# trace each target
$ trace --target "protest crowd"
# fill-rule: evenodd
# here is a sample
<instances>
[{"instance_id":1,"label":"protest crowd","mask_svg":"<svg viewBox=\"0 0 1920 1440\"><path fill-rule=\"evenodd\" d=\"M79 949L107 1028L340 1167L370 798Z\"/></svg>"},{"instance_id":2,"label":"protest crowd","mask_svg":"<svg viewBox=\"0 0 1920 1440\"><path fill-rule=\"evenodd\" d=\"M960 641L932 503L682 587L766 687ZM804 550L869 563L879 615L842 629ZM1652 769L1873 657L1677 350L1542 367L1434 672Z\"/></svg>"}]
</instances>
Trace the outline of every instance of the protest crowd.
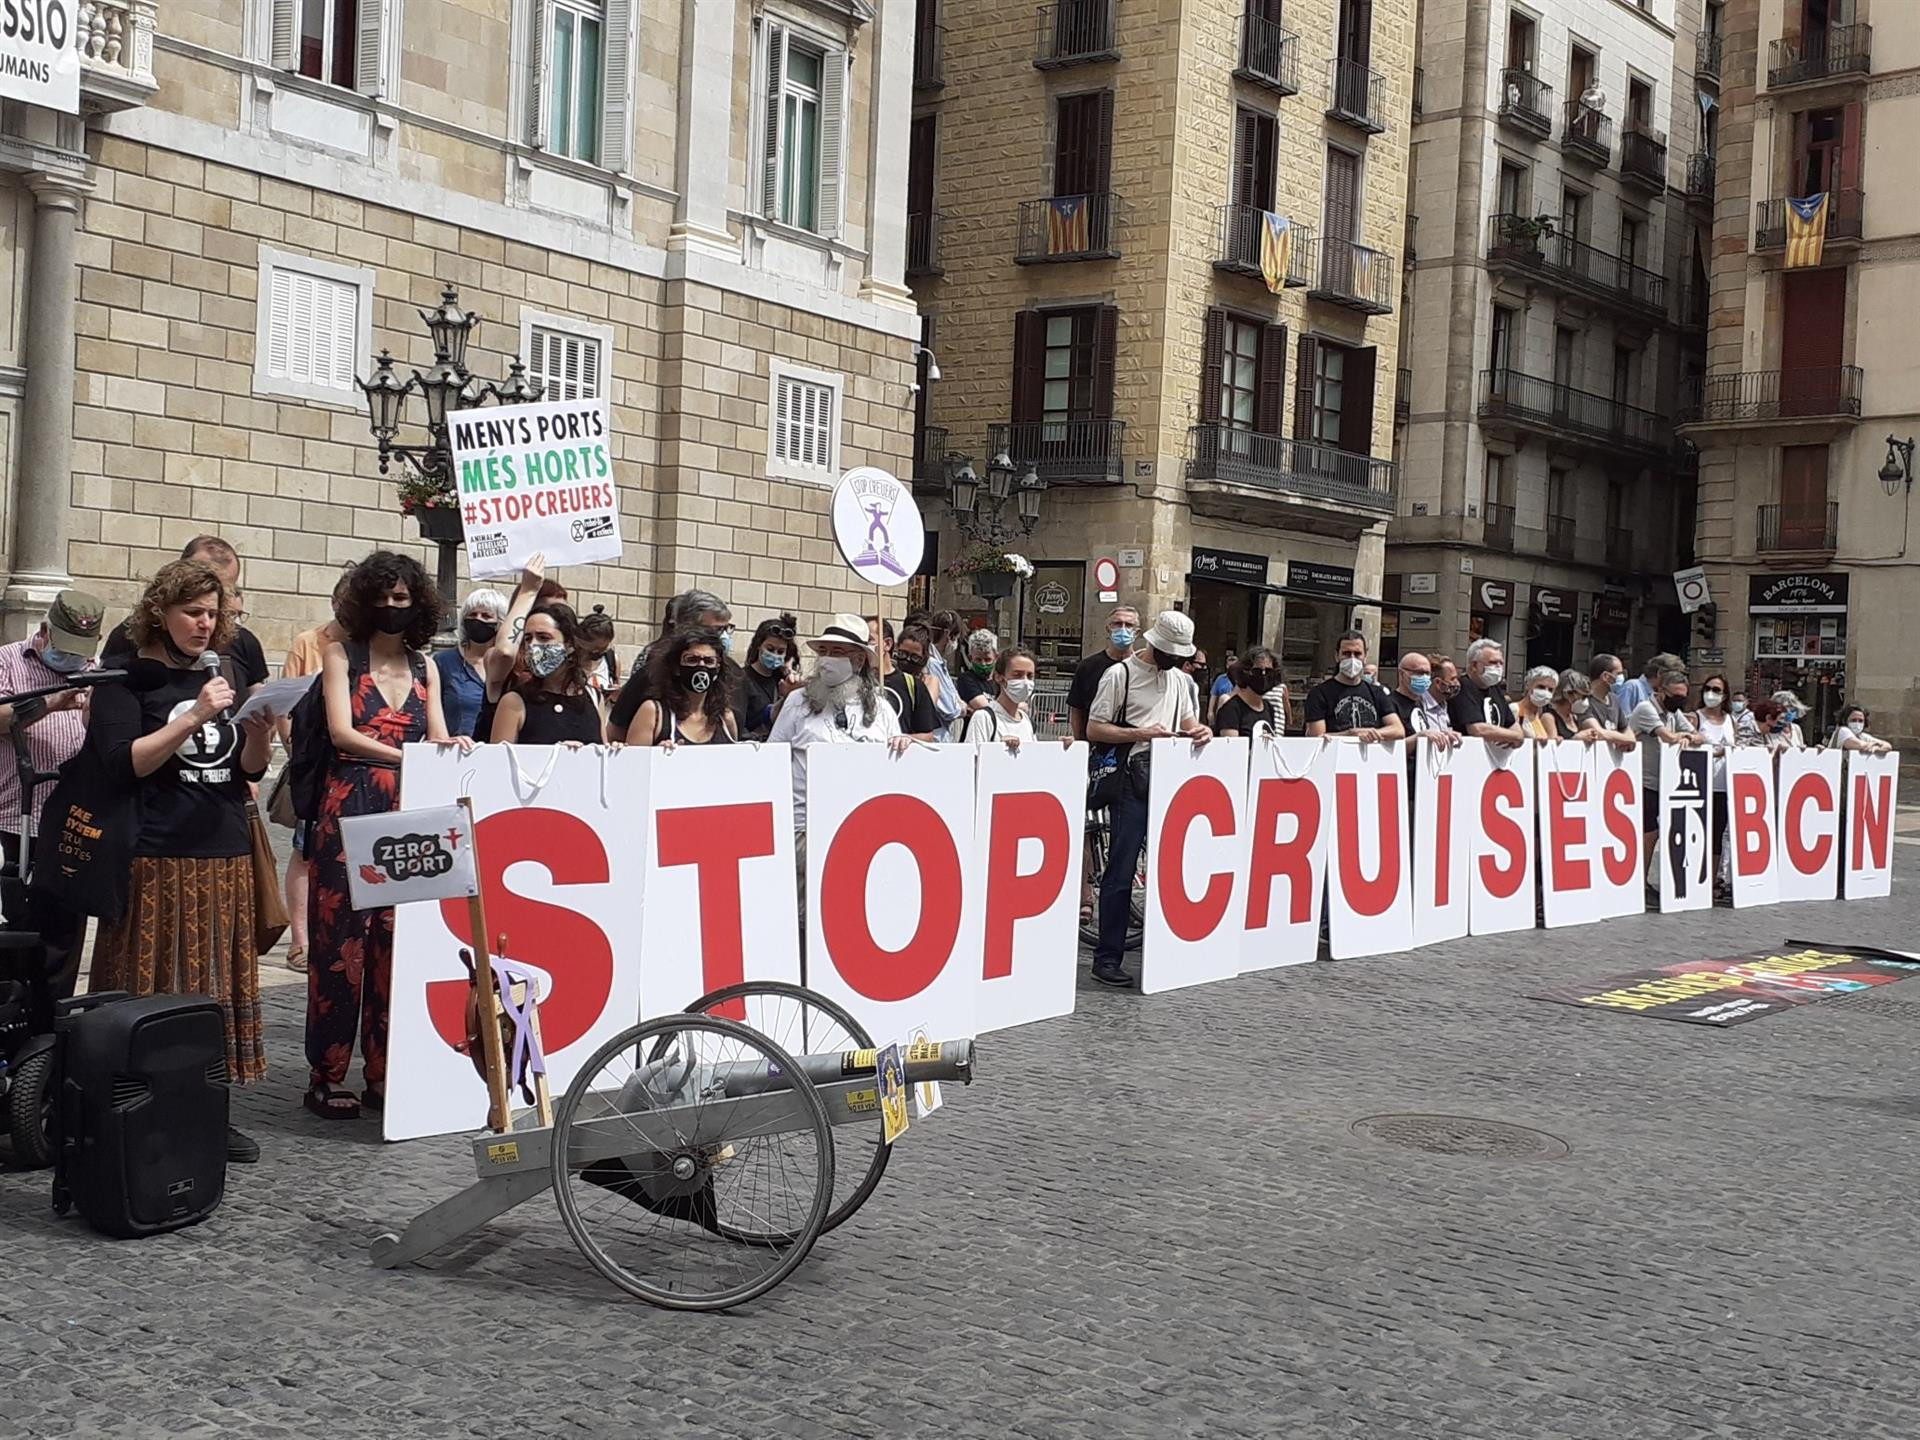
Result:
<instances>
[{"instance_id":1,"label":"protest crowd","mask_svg":"<svg viewBox=\"0 0 1920 1440\"><path fill-rule=\"evenodd\" d=\"M240 554L218 536L199 536L151 578L129 617L108 633L100 600L63 590L32 637L0 648L0 685L10 694L45 688L96 668L125 669L127 680L0 708L23 764L0 768L0 838L8 860L7 919L40 932L55 995L74 994L89 917L98 917L88 982L93 991L206 994L223 1007L230 1078L244 1085L264 1076L257 918L264 903L285 899L289 966L308 977L305 1107L330 1120L383 1111L395 912L351 906L341 820L396 809L406 745L723 746L765 741L791 746L796 849L804 877L807 752L816 744L1038 744L1035 655L945 610L908 614L899 626L841 613L807 635L791 613L761 619L744 644L725 598L701 588L673 596L650 643L633 655L616 654L614 617L598 604L584 612L534 556L511 592L477 587L460 600L453 644L435 648L446 601L413 557L377 550L339 575L329 617L291 643L277 681L247 626ZM1808 709L1793 692L1748 697L1717 672L1695 684L1679 656L1654 654L1631 679L1620 657L1598 654L1584 670L1530 669L1512 690L1501 646L1483 638L1458 657L1409 653L1382 679L1358 630L1340 637L1336 668L1293 706L1272 648L1230 655L1212 683L1189 616L1167 610L1143 628L1139 612L1122 604L1107 615L1105 646L1079 663L1066 698L1066 740L1090 743L1089 808L1104 814L1102 862L1082 890L1082 926L1097 926L1092 978L1122 988L1136 870L1148 833L1151 741L1295 733L1371 743L1406 740L1409 758L1474 737L1505 748L1565 740L1643 752L1645 830L1657 825L1659 747L1886 752L1863 707L1847 708L1832 735L1808 737L1798 724ZM45 790L21 779L30 770L87 790L109 840L67 890L19 884L22 837ZM292 827L293 858L277 875L266 824ZM231 1130L229 1159L256 1160L259 1146ZM1715 806L1719 874L1725 879L1723 796ZM363 1085L347 1085L357 1042ZM287 760L266 784L276 743Z\"/></svg>"}]
</instances>

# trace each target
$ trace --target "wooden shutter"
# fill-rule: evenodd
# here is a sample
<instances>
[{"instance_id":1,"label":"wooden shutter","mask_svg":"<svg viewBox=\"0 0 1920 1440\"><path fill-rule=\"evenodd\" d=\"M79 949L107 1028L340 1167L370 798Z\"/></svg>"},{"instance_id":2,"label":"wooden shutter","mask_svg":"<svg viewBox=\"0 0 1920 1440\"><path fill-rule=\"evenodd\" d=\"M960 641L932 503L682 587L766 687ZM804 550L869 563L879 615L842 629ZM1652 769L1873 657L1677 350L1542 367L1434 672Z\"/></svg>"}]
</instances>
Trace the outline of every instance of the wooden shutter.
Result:
<instances>
[{"instance_id":1,"label":"wooden shutter","mask_svg":"<svg viewBox=\"0 0 1920 1440\"><path fill-rule=\"evenodd\" d=\"M1327 151L1324 217L1324 236L1335 240L1352 242L1357 236L1358 163L1356 156L1345 151L1331 148ZM1330 256L1327 264L1342 263Z\"/></svg>"},{"instance_id":2,"label":"wooden shutter","mask_svg":"<svg viewBox=\"0 0 1920 1440\"><path fill-rule=\"evenodd\" d=\"M1044 399L1046 314L1040 310L1018 311L1014 318L1012 408L1012 419L1015 424L1037 421L1042 418Z\"/></svg>"},{"instance_id":3,"label":"wooden shutter","mask_svg":"<svg viewBox=\"0 0 1920 1440\"><path fill-rule=\"evenodd\" d=\"M1118 310L1113 306L1100 306L1095 313L1095 325L1093 419L1110 420L1114 417Z\"/></svg>"},{"instance_id":4,"label":"wooden shutter","mask_svg":"<svg viewBox=\"0 0 1920 1440\"><path fill-rule=\"evenodd\" d=\"M913 117L910 132L907 197L907 208L910 214L928 214L934 209L937 132L937 115L931 113Z\"/></svg>"},{"instance_id":5,"label":"wooden shutter","mask_svg":"<svg viewBox=\"0 0 1920 1440\"><path fill-rule=\"evenodd\" d=\"M1370 65L1370 45L1372 24L1371 0L1341 0L1339 43L1341 58L1362 66Z\"/></svg>"},{"instance_id":6,"label":"wooden shutter","mask_svg":"<svg viewBox=\"0 0 1920 1440\"><path fill-rule=\"evenodd\" d=\"M1257 394L1254 426L1256 433L1277 437L1283 433L1284 395L1287 360L1288 327L1283 324L1270 324L1263 327L1260 342L1257 371Z\"/></svg>"},{"instance_id":7,"label":"wooden shutter","mask_svg":"<svg viewBox=\"0 0 1920 1440\"><path fill-rule=\"evenodd\" d=\"M765 70L761 213L767 218L776 218L779 214L782 88L785 62L786 30L783 25L770 21L765 23Z\"/></svg>"},{"instance_id":8,"label":"wooden shutter","mask_svg":"<svg viewBox=\"0 0 1920 1440\"><path fill-rule=\"evenodd\" d=\"M298 71L300 60L298 38L298 11L297 0L272 0L270 23L270 62L274 69L285 71Z\"/></svg>"},{"instance_id":9,"label":"wooden shutter","mask_svg":"<svg viewBox=\"0 0 1920 1440\"><path fill-rule=\"evenodd\" d=\"M828 49L822 58L821 113L819 159L820 167L816 232L825 237L836 237L841 233L844 190L847 83L849 56L844 49Z\"/></svg>"},{"instance_id":10,"label":"wooden shutter","mask_svg":"<svg viewBox=\"0 0 1920 1440\"><path fill-rule=\"evenodd\" d=\"M1826 445L1783 446L1781 453L1780 502L1782 529L1790 528L1790 522L1809 522L1817 514L1824 531L1825 511L1829 493L1828 472L1829 451Z\"/></svg>"},{"instance_id":11,"label":"wooden shutter","mask_svg":"<svg viewBox=\"0 0 1920 1440\"><path fill-rule=\"evenodd\" d=\"M549 0L529 0L529 72L527 90L527 144L536 149L545 149L548 138L546 100L548 87L546 70L550 39L551 7Z\"/></svg>"},{"instance_id":12,"label":"wooden shutter","mask_svg":"<svg viewBox=\"0 0 1920 1440\"><path fill-rule=\"evenodd\" d=\"M1256 205L1257 184L1255 174L1257 139L1257 114L1242 107L1236 111L1232 182L1232 203L1243 205Z\"/></svg>"},{"instance_id":13,"label":"wooden shutter","mask_svg":"<svg viewBox=\"0 0 1920 1440\"><path fill-rule=\"evenodd\" d=\"M1342 389L1342 408L1340 420L1340 449L1355 455L1370 455L1372 451L1375 379L1375 349L1369 348L1345 350Z\"/></svg>"},{"instance_id":14,"label":"wooden shutter","mask_svg":"<svg viewBox=\"0 0 1920 1440\"><path fill-rule=\"evenodd\" d=\"M1093 167L1091 114L1093 97L1086 95L1063 96L1057 101L1056 114L1053 194L1063 196L1090 193Z\"/></svg>"},{"instance_id":15,"label":"wooden shutter","mask_svg":"<svg viewBox=\"0 0 1920 1440\"><path fill-rule=\"evenodd\" d=\"M1310 442L1314 440L1312 425L1313 398L1317 360L1318 342L1313 336L1303 335L1298 340L1296 348L1293 438L1297 441Z\"/></svg>"},{"instance_id":16,"label":"wooden shutter","mask_svg":"<svg viewBox=\"0 0 1920 1440\"><path fill-rule=\"evenodd\" d=\"M1090 193L1103 194L1109 190L1111 182L1111 151L1113 108L1113 91L1107 90L1098 93L1091 108L1093 129L1092 160Z\"/></svg>"},{"instance_id":17,"label":"wooden shutter","mask_svg":"<svg viewBox=\"0 0 1920 1440\"><path fill-rule=\"evenodd\" d=\"M1839 367L1843 362L1847 275L1846 268L1789 271L1782 275L1781 370L1791 371Z\"/></svg>"},{"instance_id":18,"label":"wooden shutter","mask_svg":"<svg viewBox=\"0 0 1920 1440\"><path fill-rule=\"evenodd\" d=\"M631 99L631 61L634 21L633 0L603 0L603 46L602 119L599 152L599 165L613 172L623 173L628 167L633 121Z\"/></svg>"},{"instance_id":19,"label":"wooden shutter","mask_svg":"<svg viewBox=\"0 0 1920 1440\"><path fill-rule=\"evenodd\" d=\"M387 5L384 0L361 0L356 16L355 88L361 95L378 98L384 93L385 41L387 22Z\"/></svg>"},{"instance_id":20,"label":"wooden shutter","mask_svg":"<svg viewBox=\"0 0 1920 1440\"><path fill-rule=\"evenodd\" d=\"M1841 140L1838 169L1835 188L1842 191L1859 190L1862 158L1861 151L1861 131L1862 109L1857 101L1844 106L1841 119Z\"/></svg>"},{"instance_id":21,"label":"wooden shutter","mask_svg":"<svg viewBox=\"0 0 1920 1440\"><path fill-rule=\"evenodd\" d=\"M1227 317L1225 310L1213 306L1205 312L1203 333L1202 366L1198 412L1200 424L1215 425L1221 421L1221 397Z\"/></svg>"}]
</instances>

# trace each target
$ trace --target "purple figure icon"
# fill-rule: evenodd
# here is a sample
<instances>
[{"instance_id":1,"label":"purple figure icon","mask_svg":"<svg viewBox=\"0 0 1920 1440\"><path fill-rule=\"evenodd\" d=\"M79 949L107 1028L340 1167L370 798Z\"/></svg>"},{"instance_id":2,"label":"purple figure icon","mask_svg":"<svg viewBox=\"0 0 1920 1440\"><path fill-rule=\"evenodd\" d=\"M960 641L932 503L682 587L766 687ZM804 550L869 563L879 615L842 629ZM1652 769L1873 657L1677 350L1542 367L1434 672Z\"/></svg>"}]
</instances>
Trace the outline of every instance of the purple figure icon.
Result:
<instances>
[{"instance_id":1,"label":"purple figure icon","mask_svg":"<svg viewBox=\"0 0 1920 1440\"><path fill-rule=\"evenodd\" d=\"M853 562L855 567L878 564L899 577L906 573L895 558L886 519L891 507L878 500L867 502L865 508L870 517L866 548ZM876 550L876 535L879 543Z\"/></svg>"}]
</instances>

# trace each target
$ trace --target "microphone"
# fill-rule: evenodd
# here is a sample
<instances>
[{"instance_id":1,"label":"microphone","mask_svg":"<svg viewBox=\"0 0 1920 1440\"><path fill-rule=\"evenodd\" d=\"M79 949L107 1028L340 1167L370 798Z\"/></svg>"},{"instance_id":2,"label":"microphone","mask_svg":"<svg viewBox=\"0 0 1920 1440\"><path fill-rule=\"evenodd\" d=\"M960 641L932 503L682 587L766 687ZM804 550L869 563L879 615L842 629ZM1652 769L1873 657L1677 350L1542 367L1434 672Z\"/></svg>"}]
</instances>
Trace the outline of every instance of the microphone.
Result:
<instances>
[{"instance_id":1,"label":"microphone","mask_svg":"<svg viewBox=\"0 0 1920 1440\"><path fill-rule=\"evenodd\" d=\"M199 669L207 674L209 678L218 675L220 671L221 660L218 654L209 649L202 652L197 663ZM224 719L228 717L231 709L223 709L220 718Z\"/></svg>"}]
</instances>

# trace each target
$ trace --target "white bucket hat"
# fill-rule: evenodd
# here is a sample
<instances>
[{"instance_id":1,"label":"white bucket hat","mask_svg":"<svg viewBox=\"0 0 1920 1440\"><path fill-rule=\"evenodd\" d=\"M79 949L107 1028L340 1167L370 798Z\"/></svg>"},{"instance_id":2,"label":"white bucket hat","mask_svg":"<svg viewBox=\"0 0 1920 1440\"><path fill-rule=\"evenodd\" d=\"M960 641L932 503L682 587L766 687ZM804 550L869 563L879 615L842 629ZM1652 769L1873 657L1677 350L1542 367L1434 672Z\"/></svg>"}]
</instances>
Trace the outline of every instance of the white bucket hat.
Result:
<instances>
[{"instance_id":1,"label":"white bucket hat","mask_svg":"<svg viewBox=\"0 0 1920 1440\"><path fill-rule=\"evenodd\" d=\"M818 636L810 637L805 643L816 652L823 643L850 644L864 649L870 657L876 658L870 628L864 618L855 614L841 613L833 616L830 622Z\"/></svg>"},{"instance_id":2,"label":"white bucket hat","mask_svg":"<svg viewBox=\"0 0 1920 1440\"><path fill-rule=\"evenodd\" d=\"M1191 618L1182 613L1170 610L1161 612L1143 638L1146 644L1161 653L1183 658L1190 657L1195 653L1194 626Z\"/></svg>"}]
</instances>

